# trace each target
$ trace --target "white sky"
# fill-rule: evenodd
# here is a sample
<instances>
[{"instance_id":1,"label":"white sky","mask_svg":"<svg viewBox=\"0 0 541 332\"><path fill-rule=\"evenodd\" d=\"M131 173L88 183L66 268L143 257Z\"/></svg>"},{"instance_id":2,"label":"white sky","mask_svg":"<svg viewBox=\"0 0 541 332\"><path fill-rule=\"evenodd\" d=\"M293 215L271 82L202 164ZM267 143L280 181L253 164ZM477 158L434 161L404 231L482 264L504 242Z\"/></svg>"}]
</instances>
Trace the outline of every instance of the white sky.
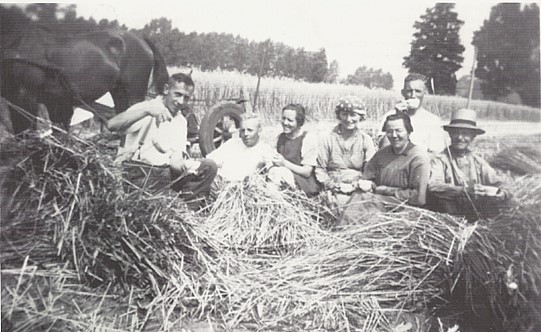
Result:
<instances>
[{"instance_id":1,"label":"white sky","mask_svg":"<svg viewBox=\"0 0 541 332\"><path fill-rule=\"evenodd\" d=\"M314 51L325 47L329 64L335 58L340 64L340 76L344 77L354 72L356 68L363 65L380 69L393 75L395 89L400 89L403 78L408 72L402 67L403 57L409 54L413 31L413 25L428 8L434 6L435 2L422 0L408 1L378 1L362 2L358 0L227 0L121 1L115 0L108 3L82 2L77 3L77 14L86 17L92 16L98 21L103 18L111 20L115 19L131 28L141 28L153 18L165 17L172 20L173 26L186 33L194 31L199 33L206 32L231 33L251 40L262 41L268 38L276 42L282 42L293 47L303 47L307 50ZM455 8L460 20L465 22L461 29L461 42L465 47L463 67L457 74L457 78L470 72L473 59L473 47L471 43L474 31L478 29L489 16L491 7L497 2L481 0L483 1L458 1Z\"/></svg>"}]
</instances>

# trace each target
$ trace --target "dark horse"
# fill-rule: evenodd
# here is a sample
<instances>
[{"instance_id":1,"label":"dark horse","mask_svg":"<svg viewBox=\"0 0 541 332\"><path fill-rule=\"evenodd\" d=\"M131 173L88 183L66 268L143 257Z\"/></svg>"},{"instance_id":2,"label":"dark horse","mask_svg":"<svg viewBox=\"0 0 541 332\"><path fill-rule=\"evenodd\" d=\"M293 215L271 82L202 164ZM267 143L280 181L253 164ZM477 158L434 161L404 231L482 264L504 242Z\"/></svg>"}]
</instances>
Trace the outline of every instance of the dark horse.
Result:
<instances>
[{"instance_id":1,"label":"dark horse","mask_svg":"<svg viewBox=\"0 0 541 332\"><path fill-rule=\"evenodd\" d=\"M148 89L151 72L153 84L157 93L163 92L163 85L167 82L168 74L163 56L150 40L141 38L130 32L115 29L75 35L55 34L43 28L30 24L23 29L5 33L2 38L3 49L1 63L1 93L3 98L29 112L31 116L16 108L11 108L11 118L14 132L18 133L32 126L39 104L45 104L52 122L60 124L67 130L73 113L73 107L91 103L109 91L115 103L115 109L118 114L136 103L144 100Z\"/></svg>"}]
</instances>

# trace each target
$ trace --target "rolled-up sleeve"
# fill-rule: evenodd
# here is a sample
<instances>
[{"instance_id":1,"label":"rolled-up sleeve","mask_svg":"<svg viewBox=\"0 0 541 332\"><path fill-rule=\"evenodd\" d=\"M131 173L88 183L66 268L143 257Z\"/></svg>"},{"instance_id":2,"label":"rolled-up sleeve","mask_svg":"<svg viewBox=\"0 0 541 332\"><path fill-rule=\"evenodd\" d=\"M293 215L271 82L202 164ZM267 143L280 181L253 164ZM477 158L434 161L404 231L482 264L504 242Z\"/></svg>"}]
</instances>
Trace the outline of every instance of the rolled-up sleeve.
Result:
<instances>
[{"instance_id":1,"label":"rolled-up sleeve","mask_svg":"<svg viewBox=\"0 0 541 332\"><path fill-rule=\"evenodd\" d=\"M330 157L330 137L326 136L319 141L317 152L317 165L315 169L315 174L317 181L321 183L325 188L330 188L333 184L333 180L329 175L327 169Z\"/></svg>"},{"instance_id":2,"label":"rolled-up sleeve","mask_svg":"<svg viewBox=\"0 0 541 332\"><path fill-rule=\"evenodd\" d=\"M431 157L430 177L428 185L428 189L429 193L434 194L439 197L443 197L452 198L457 197L461 195L463 191L462 187L454 185L449 175L449 165L444 161L440 155Z\"/></svg>"}]
</instances>

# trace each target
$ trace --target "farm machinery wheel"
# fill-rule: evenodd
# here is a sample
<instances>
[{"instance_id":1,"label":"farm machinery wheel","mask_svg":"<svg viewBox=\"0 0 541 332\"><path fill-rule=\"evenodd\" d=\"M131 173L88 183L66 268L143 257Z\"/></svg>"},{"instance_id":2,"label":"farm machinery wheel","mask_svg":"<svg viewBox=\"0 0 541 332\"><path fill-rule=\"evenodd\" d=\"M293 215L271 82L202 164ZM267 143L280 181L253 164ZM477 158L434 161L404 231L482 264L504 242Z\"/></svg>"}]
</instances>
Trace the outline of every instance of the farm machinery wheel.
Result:
<instances>
[{"instance_id":1,"label":"farm machinery wheel","mask_svg":"<svg viewBox=\"0 0 541 332\"><path fill-rule=\"evenodd\" d=\"M202 119L199 132L199 144L202 155L205 156L217 148L226 141L231 138L234 133L238 131L240 127L241 117L245 110L243 105L235 102L222 102L212 107Z\"/></svg>"}]
</instances>

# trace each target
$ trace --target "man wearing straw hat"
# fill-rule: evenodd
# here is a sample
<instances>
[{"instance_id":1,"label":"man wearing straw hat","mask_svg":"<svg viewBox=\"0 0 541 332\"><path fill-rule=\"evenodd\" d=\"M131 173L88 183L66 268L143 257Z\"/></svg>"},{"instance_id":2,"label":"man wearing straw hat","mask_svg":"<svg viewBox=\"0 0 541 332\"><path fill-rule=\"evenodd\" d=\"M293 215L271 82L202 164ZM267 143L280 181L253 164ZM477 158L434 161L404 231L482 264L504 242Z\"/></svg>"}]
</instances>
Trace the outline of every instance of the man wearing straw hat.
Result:
<instances>
[{"instance_id":1,"label":"man wearing straw hat","mask_svg":"<svg viewBox=\"0 0 541 332\"><path fill-rule=\"evenodd\" d=\"M182 113L194 92L194 83L190 75L178 73L171 76L164 88L164 94L153 99L137 103L124 112L117 115L107 122L108 129L125 134L125 139L118 151L117 161L124 164L128 179L139 188L152 192L159 192L169 187L178 192L188 202L208 195L211 184L217 172L217 166L213 161L205 159L197 160L188 159L186 154L187 138L187 122Z\"/></svg>"},{"instance_id":2,"label":"man wearing straw hat","mask_svg":"<svg viewBox=\"0 0 541 332\"><path fill-rule=\"evenodd\" d=\"M432 153L439 153L445 146L444 134L441 128L441 119L436 115L426 110L423 106L423 101L424 97L427 92L427 79L424 75L416 73L410 73L404 80L404 85L401 93L404 98L401 102L396 105L394 110L385 114L383 119L392 114L398 112L405 112L410 118L414 131L410 138L412 143L423 148ZM390 144L386 136L382 134L380 141L380 148Z\"/></svg>"},{"instance_id":3,"label":"man wearing straw hat","mask_svg":"<svg viewBox=\"0 0 541 332\"><path fill-rule=\"evenodd\" d=\"M433 210L458 215L464 215L470 220L475 220L496 213L508 196L508 192L501 187L502 182L498 177L495 170L483 159L469 150L470 145L477 135L481 135L486 132L477 126L475 110L466 109L460 109L453 112L449 124L442 127L448 132L451 139L451 144L439 154L433 157L431 164L431 175L428 188L428 207Z\"/></svg>"}]
</instances>

